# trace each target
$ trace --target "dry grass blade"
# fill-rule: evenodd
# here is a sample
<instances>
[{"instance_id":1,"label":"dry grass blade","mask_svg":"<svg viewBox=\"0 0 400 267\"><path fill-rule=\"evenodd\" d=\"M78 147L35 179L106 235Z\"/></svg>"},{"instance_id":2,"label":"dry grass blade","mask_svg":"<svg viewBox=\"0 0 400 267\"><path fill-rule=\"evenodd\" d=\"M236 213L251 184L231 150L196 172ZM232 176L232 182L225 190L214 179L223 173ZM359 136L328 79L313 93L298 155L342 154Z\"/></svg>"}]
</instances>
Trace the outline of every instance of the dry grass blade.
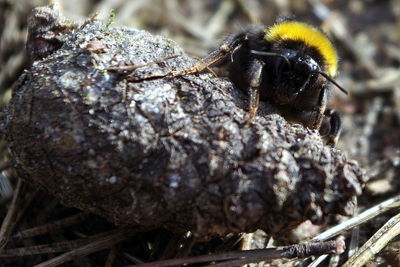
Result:
<instances>
[{"instance_id":1,"label":"dry grass blade","mask_svg":"<svg viewBox=\"0 0 400 267\"><path fill-rule=\"evenodd\" d=\"M329 239L343 232L353 228L377 216L382 213L387 211L393 208L400 206L400 195L391 198L373 207L346 221L316 236L311 240L316 241L324 241Z\"/></svg>"},{"instance_id":2,"label":"dry grass blade","mask_svg":"<svg viewBox=\"0 0 400 267\"><path fill-rule=\"evenodd\" d=\"M323 255L319 257L315 260L309 265L306 267L316 267L320 265L328 256L329 255Z\"/></svg>"},{"instance_id":3,"label":"dry grass blade","mask_svg":"<svg viewBox=\"0 0 400 267\"><path fill-rule=\"evenodd\" d=\"M383 249L387 244L391 240L400 234L400 213L393 217L372 236L357 252L357 253L350 258L342 267L354 267L363 266L367 261L371 259Z\"/></svg>"}]
</instances>

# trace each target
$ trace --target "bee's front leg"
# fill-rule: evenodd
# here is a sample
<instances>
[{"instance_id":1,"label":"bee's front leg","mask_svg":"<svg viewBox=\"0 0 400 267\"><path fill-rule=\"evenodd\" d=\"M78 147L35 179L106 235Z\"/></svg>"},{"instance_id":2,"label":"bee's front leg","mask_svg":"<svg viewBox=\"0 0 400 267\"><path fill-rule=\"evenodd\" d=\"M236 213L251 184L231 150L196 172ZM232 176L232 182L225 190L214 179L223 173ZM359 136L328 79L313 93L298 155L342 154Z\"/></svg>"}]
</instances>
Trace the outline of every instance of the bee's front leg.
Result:
<instances>
[{"instance_id":1,"label":"bee's front leg","mask_svg":"<svg viewBox=\"0 0 400 267\"><path fill-rule=\"evenodd\" d=\"M326 86L323 86L320 91L318 99L318 102L315 109L314 110L316 113L315 119L313 123L311 128L319 130L321 126L323 120L327 105L327 98L328 98L327 94L327 90L328 90Z\"/></svg>"},{"instance_id":2,"label":"bee's front leg","mask_svg":"<svg viewBox=\"0 0 400 267\"><path fill-rule=\"evenodd\" d=\"M260 90L260 86L262 81L262 75L264 64L263 62L257 59L254 59L250 66L247 74L245 75L249 75L249 91L248 89L249 95L249 115L248 122L249 122L253 119L257 112L259 105Z\"/></svg>"},{"instance_id":3,"label":"bee's front leg","mask_svg":"<svg viewBox=\"0 0 400 267\"><path fill-rule=\"evenodd\" d=\"M330 128L328 133L326 136L327 144L333 147L336 145L340 136L342 128L342 122L340 116L335 110L328 108L327 108L324 114L325 116L329 118L329 124Z\"/></svg>"}]
</instances>

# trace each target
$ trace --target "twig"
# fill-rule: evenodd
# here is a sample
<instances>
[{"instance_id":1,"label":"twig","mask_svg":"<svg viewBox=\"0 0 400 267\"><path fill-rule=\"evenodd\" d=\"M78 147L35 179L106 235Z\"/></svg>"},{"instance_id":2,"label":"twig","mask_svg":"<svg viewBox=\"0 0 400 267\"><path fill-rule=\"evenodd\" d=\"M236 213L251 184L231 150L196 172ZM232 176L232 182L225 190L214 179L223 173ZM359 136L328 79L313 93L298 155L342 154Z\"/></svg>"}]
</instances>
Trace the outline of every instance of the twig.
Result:
<instances>
[{"instance_id":1,"label":"twig","mask_svg":"<svg viewBox=\"0 0 400 267\"><path fill-rule=\"evenodd\" d=\"M400 213L393 217L383 226L358 250L356 254L347 261L342 267L354 267L363 266L366 262L372 258L382 250L387 244L391 240L400 234Z\"/></svg>"},{"instance_id":2,"label":"twig","mask_svg":"<svg viewBox=\"0 0 400 267\"><path fill-rule=\"evenodd\" d=\"M23 185L22 179L18 179L17 185L13 195L12 201L9 208L5 218L4 219L1 226L0 231L0 251L2 250L7 243L9 237L15 224L15 218L18 211L18 207L21 199L20 191L21 192Z\"/></svg>"},{"instance_id":3,"label":"twig","mask_svg":"<svg viewBox=\"0 0 400 267\"><path fill-rule=\"evenodd\" d=\"M87 214L86 214L82 212L77 214L76 214L60 220L44 225L24 230L19 232L12 236L13 241L14 240L19 240L35 236L44 234L49 232L52 231L70 226L78 223L82 221L86 218L87 218Z\"/></svg>"},{"instance_id":4,"label":"twig","mask_svg":"<svg viewBox=\"0 0 400 267\"><path fill-rule=\"evenodd\" d=\"M19 257L36 255L43 254L57 253L69 251L90 242L86 239L81 240L64 241L43 245L37 245L26 247L20 248L6 249L0 252L0 258Z\"/></svg>"},{"instance_id":5,"label":"twig","mask_svg":"<svg viewBox=\"0 0 400 267\"><path fill-rule=\"evenodd\" d=\"M185 264L200 263L214 261L233 260L231 261L224 262L219 265L212 265L215 266L236 266L244 264L268 260L280 258L302 258L314 255L331 254L338 254L343 253L345 244L343 240L339 240L337 241L332 241L312 243L306 243L293 245L284 247L261 249L224 253L211 255L205 255L194 257L167 260L136 265L128 266L126 267L164 267Z\"/></svg>"},{"instance_id":6,"label":"twig","mask_svg":"<svg viewBox=\"0 0 400 267\"><path fill-rule=\"evenodd\" d=\"M313 260L307 267L315 267L320 266L320 264L324 262L328 257L330 255L324 254ZM345 239L342 235L335 240L342 240L344 243ZM305 265L303 264L311 259L305 259L302 261L302 265ZM331 260L334 257L338 258L341 256L337 254L338 255L332 255ZM330 264L329 266L331 267L331 263L328 264Z\"/></svg>"},{"instance_id":7,"label":"twig","mask_svg":"<svg viewBox=\"0 0 400 267\"><path fill-rule=\"evenodd\" d=\"M110 232L107 236L102 237L99 239L89 244L83 246L74 250L68 252L37 265L34 267L53 267L74 259L80 257L88 255L94 252L102 250L111 247L116 244L131 237L135 232L130 228L122 228Z\"/></svg>"},{"instance_id":8,"label":"twig","mask_svg":"<svg viewBox=\"0 0 400 267\"><path fill-rule=\"evenodd\" d=\"M43 245L37 245L28 247L8 249L0 252L0 258L16 257L17 256L21 257L22 256L28 256L42 254L57 253L69 251L102 239L119 230L112 230L114 231L104 232L92 236L86 237L80 239L68 241L64 241Z\"/></svg>"}]
</instances>

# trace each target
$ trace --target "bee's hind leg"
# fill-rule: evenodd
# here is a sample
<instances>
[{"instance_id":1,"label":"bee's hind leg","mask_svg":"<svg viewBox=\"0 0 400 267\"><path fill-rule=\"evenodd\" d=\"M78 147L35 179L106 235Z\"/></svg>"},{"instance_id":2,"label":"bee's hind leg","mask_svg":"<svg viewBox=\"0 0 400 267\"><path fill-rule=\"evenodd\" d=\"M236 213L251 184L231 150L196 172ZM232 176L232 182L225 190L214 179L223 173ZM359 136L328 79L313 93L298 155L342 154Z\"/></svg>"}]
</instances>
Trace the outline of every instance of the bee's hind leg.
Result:
<instances>
[{"instance_id":1,"label":"bee's hind leg","mask_svg":"<svg viewBox=\"0 0 400 267\"><path fill-rule=\"evenodd\" d=\"M264 64L262 61L255 59L250 66L249 71L247 75L249 75L248 81L249 83L249 116L247 122L251 122L252 118L253 119L257 112L259 105L260 91L259 93L261 83L262 81L262 75Z\"/></svg>"},{"instance_id":2,"label":"bee's hind leg","mask_svg":"<svg viewBox=\"0 0 400 267\"><path fill-rule=\"evenodd\" d=\"M172 72L173 76L184 75L190 74L199 73L217 64L222 63L230 59L234 53L238 50L247 39L247 32L243 31L235 34L230 35L221 43L219 47L200 60L193 66L187 69L174 71Z\"/></svg>"}]
</instances>

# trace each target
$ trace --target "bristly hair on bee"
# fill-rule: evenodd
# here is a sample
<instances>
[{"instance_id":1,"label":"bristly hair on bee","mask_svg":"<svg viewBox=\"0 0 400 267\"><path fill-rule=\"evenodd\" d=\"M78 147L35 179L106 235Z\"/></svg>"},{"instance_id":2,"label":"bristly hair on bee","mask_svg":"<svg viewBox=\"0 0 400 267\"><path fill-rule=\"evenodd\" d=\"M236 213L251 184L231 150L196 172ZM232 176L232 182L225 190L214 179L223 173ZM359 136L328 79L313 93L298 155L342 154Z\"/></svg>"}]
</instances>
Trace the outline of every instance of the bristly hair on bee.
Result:
<instances>
[{"instance_id":1,"label":"bristly hair on bee","mask_svg":"<svg viewBox=\"0 0 400 267\"><path fill-rule=\"evenodd\" d=\"M216 64L225 66L229 73L229 77L235 86L248 93L249 97L249 116L250 120L256 115L260 100L267 101L278 107L279 113L289 121L300 123L307 127L319 130L325 137L329 145L334 146L337 142L341 129L341 120L337 112L327 107L331 84L346 94L349 93L334 80L338 72L338 58L336 50L327 36L320 30L306 23L292 20L283 20L269 27L261 26L250 26L244 30L228 36L219 47L190 69L174 72L174 75L180 75L200 72Z\"/></svg>"}]
</instances>

